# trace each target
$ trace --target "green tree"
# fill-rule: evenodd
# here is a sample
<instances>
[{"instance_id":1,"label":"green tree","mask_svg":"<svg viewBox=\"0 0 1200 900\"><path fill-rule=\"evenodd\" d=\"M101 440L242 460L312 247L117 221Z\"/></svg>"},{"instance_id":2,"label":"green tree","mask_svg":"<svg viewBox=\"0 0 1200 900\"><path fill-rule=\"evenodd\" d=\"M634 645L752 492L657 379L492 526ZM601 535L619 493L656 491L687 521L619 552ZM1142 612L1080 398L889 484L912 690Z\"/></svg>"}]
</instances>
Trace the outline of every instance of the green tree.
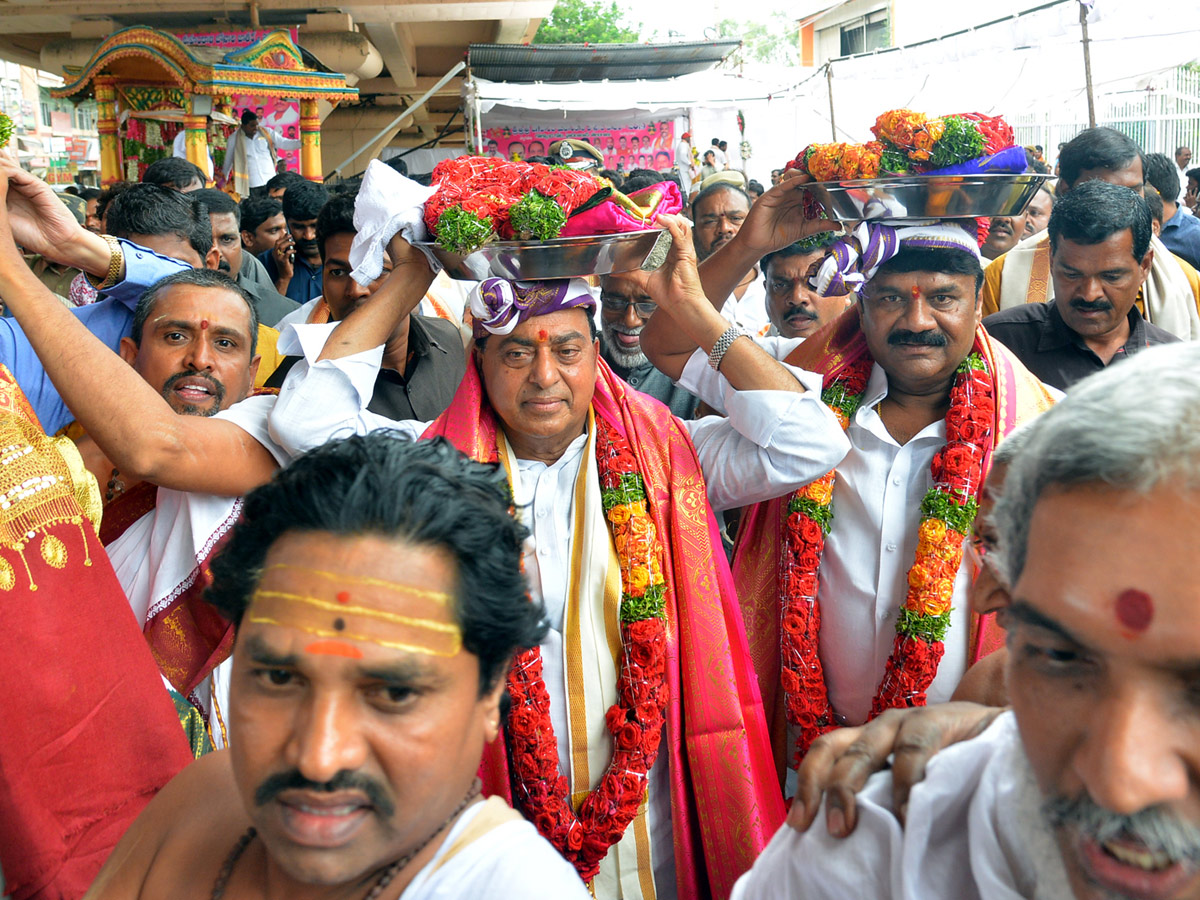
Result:
<instances>
[{"instance_id":1,"label":"green tree","mask_svg":"<svg viewBox=\"0 0 1200 900\"><path fill-rule=\"evenodd\" d=\"M794 16L784 12L777 11L770 14L770 22L751 22L726 19L716 25L718 38L736 38L742 40L743 45L731 55L730 61L735 64L749 62L772 63L798 66L799 61L797 28Z\"/></svg>"},{"instance_id":2,"label":"green tree","mask_svg":"<svg viewBox=\"0 0 1200 900\"><path fill-rule=\"evenodd\" d=\"M558 0L550 16L543 20L533 40L533 44L602 43L640 43L641 24L629 24L625 22L625 15L615 2L605 3L601 0Z\"/></svg>"}]
</instances>

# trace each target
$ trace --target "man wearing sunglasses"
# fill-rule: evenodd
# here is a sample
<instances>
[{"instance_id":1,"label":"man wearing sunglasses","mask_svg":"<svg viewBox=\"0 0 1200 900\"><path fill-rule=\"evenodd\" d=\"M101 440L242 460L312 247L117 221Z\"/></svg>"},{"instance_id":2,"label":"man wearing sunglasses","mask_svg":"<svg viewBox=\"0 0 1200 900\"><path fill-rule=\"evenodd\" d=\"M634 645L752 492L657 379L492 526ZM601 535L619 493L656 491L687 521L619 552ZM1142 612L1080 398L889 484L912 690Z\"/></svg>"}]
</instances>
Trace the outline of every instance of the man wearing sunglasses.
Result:
<instances>
[{"instance_id":1,"label":"man wearing sunglasses","mask_svg":"<svg viewBox=\"0 0 1200 900\"><path fill-rule=\"evenodd\" d=\"M630 274L614 274L601 276L601 355L619 376L634 388L659 400L681 419L691 419L695 415L697 400L694 395L679 387L653 365L641 350L640 334L657 307L645 290L642 281Z\"/></svg>"}]
</instances>

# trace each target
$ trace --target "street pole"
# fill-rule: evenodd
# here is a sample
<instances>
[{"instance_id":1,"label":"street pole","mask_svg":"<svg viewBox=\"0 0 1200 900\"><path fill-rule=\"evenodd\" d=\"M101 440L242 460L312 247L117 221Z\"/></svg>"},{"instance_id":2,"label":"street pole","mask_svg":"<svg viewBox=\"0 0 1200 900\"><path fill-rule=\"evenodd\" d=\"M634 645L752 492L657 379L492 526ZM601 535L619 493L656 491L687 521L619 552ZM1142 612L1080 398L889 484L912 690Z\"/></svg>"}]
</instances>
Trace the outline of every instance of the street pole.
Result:
<instances>
[{"instance_id":1,"label":"street pole","mask_svg":"<svg viewBox=\"0 0 1200 900\"><path fill-rule=\"evenodd\" d=\"M426 102L455 76L467 66L465 62L459 61L431 88L409 106L388 125L371 138L349 157L336 167L327 179L337 175L359 156L390 132L395 133L402 121L424 106Z\"/></svg>"},{"instance_id":2,"label":"street pole","mask_svg":"<svg viewBox=\"0 0 1200 900\"><path fill-rule=\"evenodd\" d=\"M1079 9L1085 71L1086 91L1087 95L1089 127L1096 127L1096 120L1090 54L1087 19L1090 3L1080 0Z\"/></svg>"},{"instance_id":3,"label":"street pole","mask_svg":"<svg viewBox=\"0 0 1200 900\"><path fill-rule=\"evenodd\" d=\"M830 116L832 141L837 143L837 133L835 121L834 105L834 101L832 85L832 67L831 62L827 62L826 69L827 86L829 99Z\"/></svg>"}]
</instances>

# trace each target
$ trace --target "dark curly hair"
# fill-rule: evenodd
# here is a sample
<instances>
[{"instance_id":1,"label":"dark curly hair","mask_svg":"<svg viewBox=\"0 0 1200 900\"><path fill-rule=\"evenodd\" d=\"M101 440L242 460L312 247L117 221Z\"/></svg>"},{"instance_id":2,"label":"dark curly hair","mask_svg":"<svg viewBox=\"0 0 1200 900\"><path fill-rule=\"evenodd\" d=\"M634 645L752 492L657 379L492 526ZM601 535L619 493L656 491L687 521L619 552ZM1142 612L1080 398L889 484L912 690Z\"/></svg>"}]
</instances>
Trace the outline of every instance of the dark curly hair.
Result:
<instances>
[{"instance_id":1,"label":"dark curly hair","mask_svg":"<svg viewBox=\"0 0 1200 900\"><path fill-rule=\"evenodd\" d=\"M211 563L213 580L204 597L238 626L261 577L268 550L282 535L293 532L325 532L336 535L374 534L449 551L457 566L456 616L465 648L479 659L481 696L495 687L516 652L538 645L548 628L542 605L530 602L527 583L521 568L522 545L529 532L511 512L512 495L503 470L471 460L442 438L413 442L394 432L378 431L334 441L301 455L272 479L246 496L241 517L226 546Z\"/></svg>"}]
</instances>

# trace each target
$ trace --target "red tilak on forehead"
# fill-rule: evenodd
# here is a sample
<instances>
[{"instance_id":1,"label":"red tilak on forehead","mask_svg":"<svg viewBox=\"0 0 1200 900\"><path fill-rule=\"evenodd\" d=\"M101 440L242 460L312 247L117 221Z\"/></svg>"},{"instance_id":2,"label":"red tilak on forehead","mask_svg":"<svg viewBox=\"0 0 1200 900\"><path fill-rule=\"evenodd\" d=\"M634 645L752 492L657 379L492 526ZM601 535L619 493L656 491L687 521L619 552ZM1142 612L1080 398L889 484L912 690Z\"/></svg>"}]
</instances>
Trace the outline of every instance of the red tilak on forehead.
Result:
<instances>
[{"instance_id":1,"label":"red tilak on forehead","mask_svg":"<svg viewBox=\"0 0 1200 900\"><path fill-rule=\"evenodd\" d=\"M911 295L914 300L918 299L920 295L920 289L918 285L914 284L911 288Z\"/></svg>"},{"instance_id":2,"label":"red tilak on forehead","mask_svg":"<svg viewBox=\"0 0 1200 900\"><path fill-rule=\"evenodd\" d=\"M200 323L201 330L205 330L209 327L209 323L207 319L202 319Z\"/></svg>"},{"instance_id":3,"label":"red tilak on forehead","mask_svg":"<svg viewBox=\"0 0 1200 900\"><path fill-rule=\"evenodd\" d=\"M1127 589L1118 595L1115 608L1116 616L1121 625L1133 631L1140 632L1145 631L1150 625L1154 616L1153 602L1148 594L1134 589Z\"/></svg>"},{"instance_id":4,"label":"red tilak on forehead","mask_svg":"<svg viewBox=\"0 0 1200 900\"><path fill-rule=\"evenodd\" d=\"M548 332L545 330L539 330L537 333L537 338L539 342L546 342L548 338Z\"/></svg>"}]
</instances>

